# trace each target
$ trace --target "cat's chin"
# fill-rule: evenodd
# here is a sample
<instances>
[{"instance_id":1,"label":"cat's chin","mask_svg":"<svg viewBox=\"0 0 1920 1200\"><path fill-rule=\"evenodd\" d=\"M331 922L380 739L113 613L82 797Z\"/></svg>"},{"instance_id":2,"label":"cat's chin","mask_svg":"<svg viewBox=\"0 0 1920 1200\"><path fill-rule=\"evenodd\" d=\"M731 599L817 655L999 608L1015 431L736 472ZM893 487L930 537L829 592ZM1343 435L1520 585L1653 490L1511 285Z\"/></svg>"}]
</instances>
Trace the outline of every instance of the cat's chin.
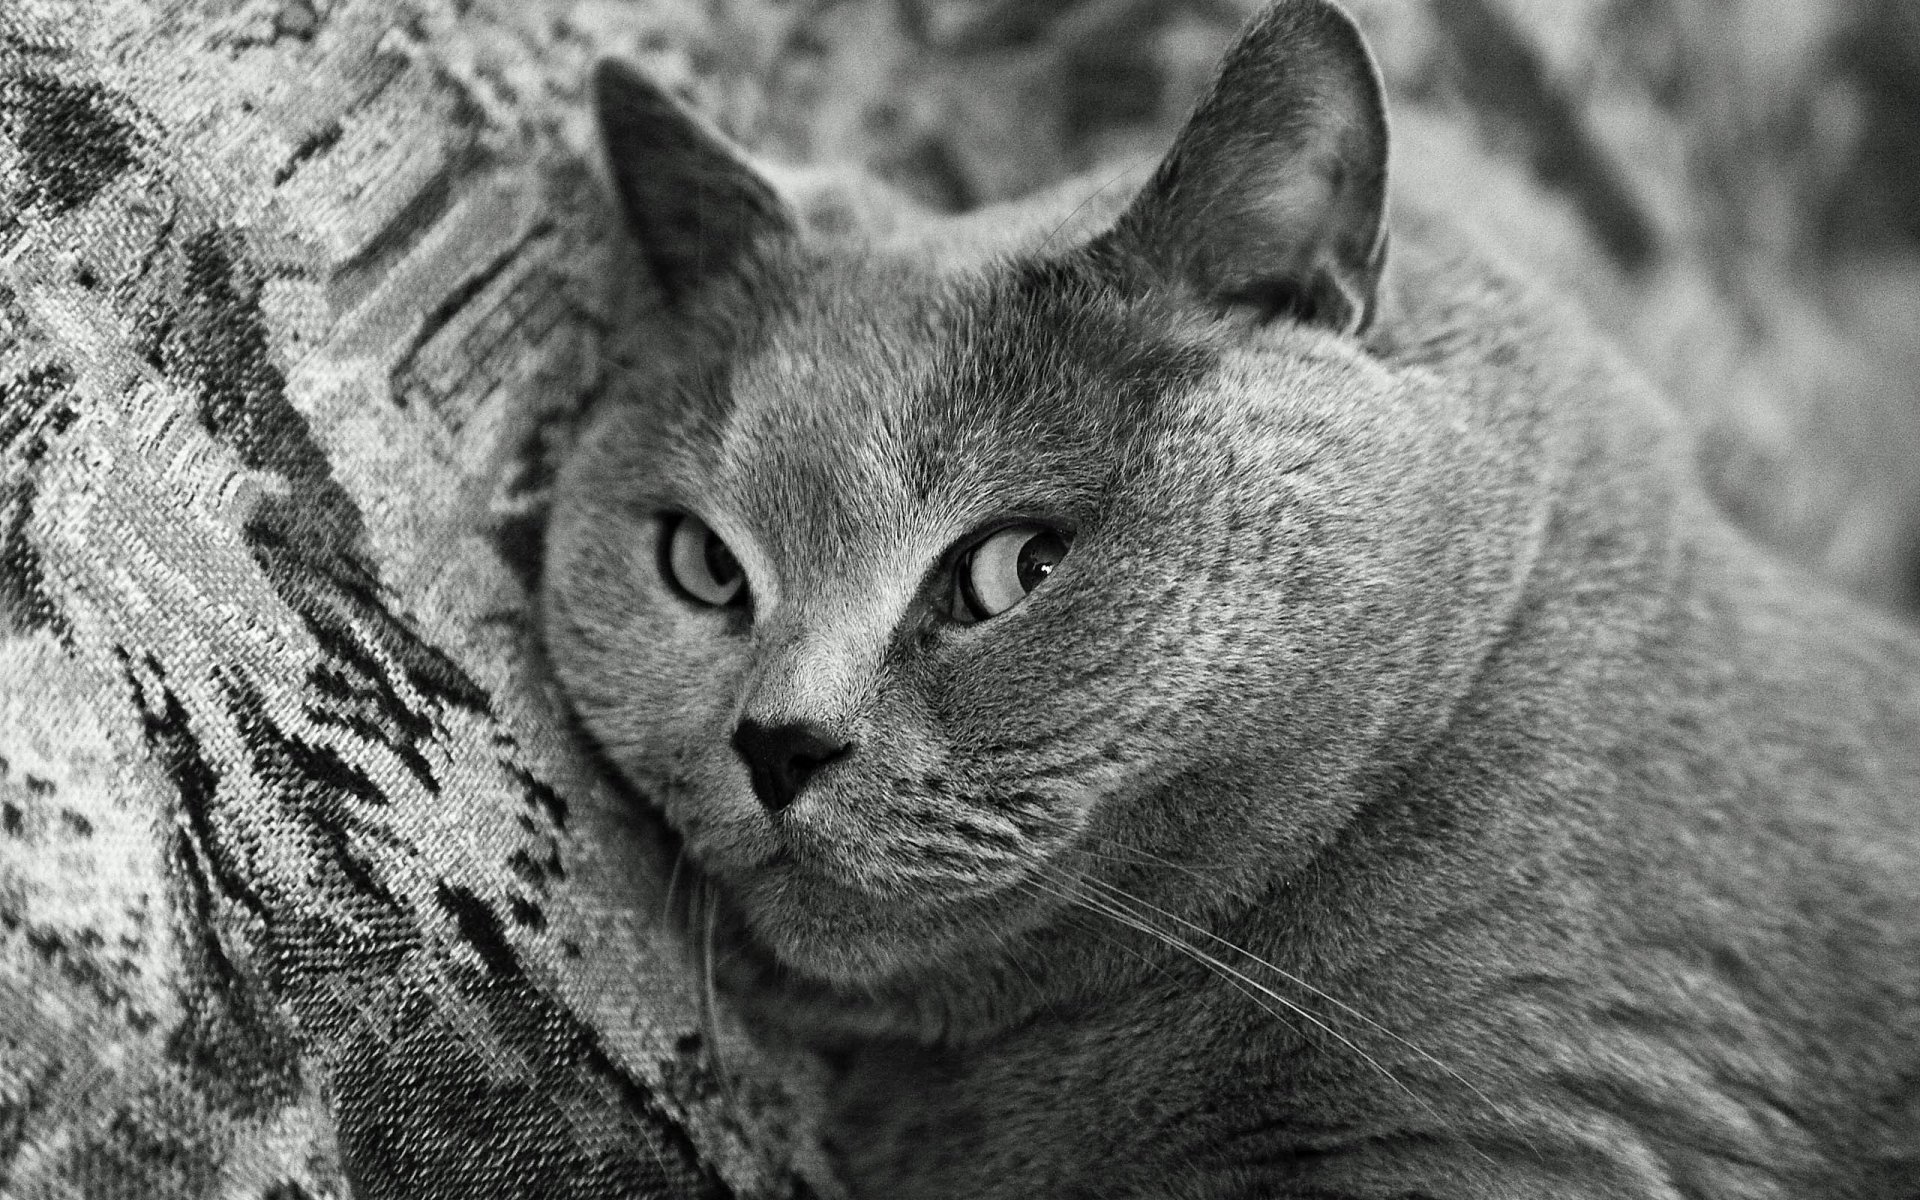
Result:
<instances>
[{"instance_id":1,"label":"cat's chin","mask_svg":"<svg viewBox=\"0 0 1920 1200\"><path fill-rule=\"evenodd\" d=\"M916 987L971 958L982 948L1003 944L1009 932L1043 918L1030 891L1014 888L958 896L884 897L809 872L788 858L769 864L739 884L718 883L739 948L781 974L830 988L872 993L912 981Z\"/></svg>"}]
</instances>

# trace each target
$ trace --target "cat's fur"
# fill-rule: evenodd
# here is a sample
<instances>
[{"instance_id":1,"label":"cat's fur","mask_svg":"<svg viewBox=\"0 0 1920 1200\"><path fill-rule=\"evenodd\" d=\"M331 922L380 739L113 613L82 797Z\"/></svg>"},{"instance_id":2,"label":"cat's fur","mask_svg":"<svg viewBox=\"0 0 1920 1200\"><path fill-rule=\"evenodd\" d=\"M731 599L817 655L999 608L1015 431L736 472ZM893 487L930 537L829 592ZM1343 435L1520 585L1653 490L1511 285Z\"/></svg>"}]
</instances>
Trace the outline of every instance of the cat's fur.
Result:
<instances>
[{"instance_id":1,"label":"cat's fur","mask_svg":"<svg viewBox=\"0 0 1920 1200\"><path fill-rule=\"evenodd\" d=\"M829 237L654 88L616 67L599 77L602 116L627 212L668 295L681 349L596 419L562 480L549 534L544 629L557 674L587 729L665 814L714 895L737 999L763 1022L833 1049L841 1068L835 1147L862 1197L1920 1197L1920 639L1758 551L1711 509L1671 414L1569 311L1489 262L1411 180L1396 180L1390 257L1382 215L1386 132L1377 77L1350 22L1322 0L1285 0L1254 23L1162 168L1131 201L906 223L881 236ZM1060 569L1011 611L973 626L943 616L954 546L1006 518L1044 518L1075 533ZM777 817L764 810L730 741L741 720L807 720L854 744ZM745 564L751 609L700 609L662 579L659 512L697 512Z\"/></svg>"}]
</instances>

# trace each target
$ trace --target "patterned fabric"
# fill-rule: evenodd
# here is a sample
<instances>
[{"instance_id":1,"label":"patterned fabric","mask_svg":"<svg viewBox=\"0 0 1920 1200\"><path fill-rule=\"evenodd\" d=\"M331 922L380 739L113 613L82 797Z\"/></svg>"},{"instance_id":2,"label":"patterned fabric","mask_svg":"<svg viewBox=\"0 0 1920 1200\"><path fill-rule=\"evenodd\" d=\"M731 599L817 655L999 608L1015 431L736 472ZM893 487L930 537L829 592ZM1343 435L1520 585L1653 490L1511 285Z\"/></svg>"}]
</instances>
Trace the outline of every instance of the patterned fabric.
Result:
<instances>
[{"instance_id":1,"label":"patterned fabric","mask_svg":"<svg viewBox=\"0 0 1920 1200\"><path fill-rule=\"evenodd\" d=\"M619 52L686 83L705 108L757 146L797 158L848 158L938 204L999 198L1111 155L1160 145L1249 1L857 0L814 6L743 0L0 0L0 1195L8 1198L639 1197L797 1196L836 1190L810 1135L819 1072L750 1051L721 1019L655 924L662 870L640 799L613 787L566 724L529 638L541 492L581 407L618 387L622 356L644 352L645 291L596 181L580 87L595 56ZM1655 114L1643 124L1599 129L1618 148L1696 138L1763 165L1773 144L1643 102L1697 94L1584 54L1621 16L1666 11L1634 0L1582 0L1554 27L1521 19L1546 58L1504 68L1571 78L1573 110ZM1486 54L1487 4L1448 0L1451 27L1398 0L1358 2L1401 100L1447 108L1446 68ZM1664 41L1675 80L1733 77L1718 17ZM1466 90L1488 127L1528 152L1529 91ZM1649 156L1622 196L1698 197ZM1673 231L1653 202L1647 229L1597 233L1629 258ZM1815 62L1833 6L1808 4L1799 61ZM1619 333L1665 379L1667 359L1623 317ZM1761 194L1746 176L1728 176L1715 198ZM1847 409L1816 371L1803 390ZM1878 517L1863 560L1885 563Z\"/></svg>"},{"instance_id":2,"label":"patterned fabric","mask_svg":"<svg viewBox=\"0 0 1920 1200\"><path fill-rule=\"evenodd\" d=\"M720 1084L685 971L648 922L649 845L634 827L634 802L602 784L538 684L527 641L525 492L538 481L547 426L599 388L608 229L582 161L561 139L593 43L457 3L351 3L254 6L12 1L0 8L0 890L0 1192L11 1197L320 1197L389 1197L797 1195L782 1093L746 1078Z\"/></svg>"}]
</instances>

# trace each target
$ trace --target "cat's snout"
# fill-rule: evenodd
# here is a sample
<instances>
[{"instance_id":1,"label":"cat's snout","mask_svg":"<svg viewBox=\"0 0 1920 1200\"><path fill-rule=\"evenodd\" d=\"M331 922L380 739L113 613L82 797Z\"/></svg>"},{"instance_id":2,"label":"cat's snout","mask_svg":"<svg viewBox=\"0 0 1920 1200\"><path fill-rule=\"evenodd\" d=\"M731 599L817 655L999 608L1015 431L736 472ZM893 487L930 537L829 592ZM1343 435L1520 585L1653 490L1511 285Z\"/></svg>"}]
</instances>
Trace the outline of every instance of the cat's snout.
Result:
<instances>
[{"instance_id":1,"label":"cat's snout","mask_svg":"<svg viewBox=\"0 0 1920 1200\"><path fill-rule=\"evenodd\" d=\"M854 746L812 722L801 721L769 726L744 718L734 732L731 743L749 770L754 792L765 809L775 817L790 806L819 768L846 755Z\"/></svg>"}]
</instances>

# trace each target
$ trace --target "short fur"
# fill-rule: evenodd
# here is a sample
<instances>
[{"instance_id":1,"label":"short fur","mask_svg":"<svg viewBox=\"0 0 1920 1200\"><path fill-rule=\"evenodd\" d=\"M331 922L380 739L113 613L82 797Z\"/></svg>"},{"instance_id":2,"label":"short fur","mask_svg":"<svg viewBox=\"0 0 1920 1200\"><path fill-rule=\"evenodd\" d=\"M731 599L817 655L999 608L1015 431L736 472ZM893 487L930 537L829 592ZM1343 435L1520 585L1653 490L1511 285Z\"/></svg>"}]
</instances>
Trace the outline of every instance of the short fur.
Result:
<instances>
[{"instance_id":1,"label":"short fur","mask_svg":"<svg viewBox=\"0 0 1920 1200\"><path fill-rule=\"evenodd\" d=\"M601 103L627 202L738 172L720 254L650 245L692 346L597 417L562 480L549 535L545 631L556 673L590 734L663 811L712 894L734 997L768 1029L835 1049L843 1068L835 1148L861 1197L1920 1197L1920 640L1760 552L1711 508L1672 414L1565 308L1490 262L1413 181L1398 181L1385 274L1385 126L1377 76L1350 21L1323 0L1284 0L1254 23L1158 174L1123 208L1097 198L1073 216L1042 204L852 239L814 233L710 135L635 133L623 120L680 121L653 94ZM957 545L1011 518L1048 520L1075 535L1057 572L1004 616L965 626L943 615ZM811 722L854 744L776 818L758 804L729 738L741 719ZM693 606L661 577L661 512L696 512L745 564L750 610ZM673 214L636 224L657 239L687 225Z\"/></svg>"}]
</instances>

